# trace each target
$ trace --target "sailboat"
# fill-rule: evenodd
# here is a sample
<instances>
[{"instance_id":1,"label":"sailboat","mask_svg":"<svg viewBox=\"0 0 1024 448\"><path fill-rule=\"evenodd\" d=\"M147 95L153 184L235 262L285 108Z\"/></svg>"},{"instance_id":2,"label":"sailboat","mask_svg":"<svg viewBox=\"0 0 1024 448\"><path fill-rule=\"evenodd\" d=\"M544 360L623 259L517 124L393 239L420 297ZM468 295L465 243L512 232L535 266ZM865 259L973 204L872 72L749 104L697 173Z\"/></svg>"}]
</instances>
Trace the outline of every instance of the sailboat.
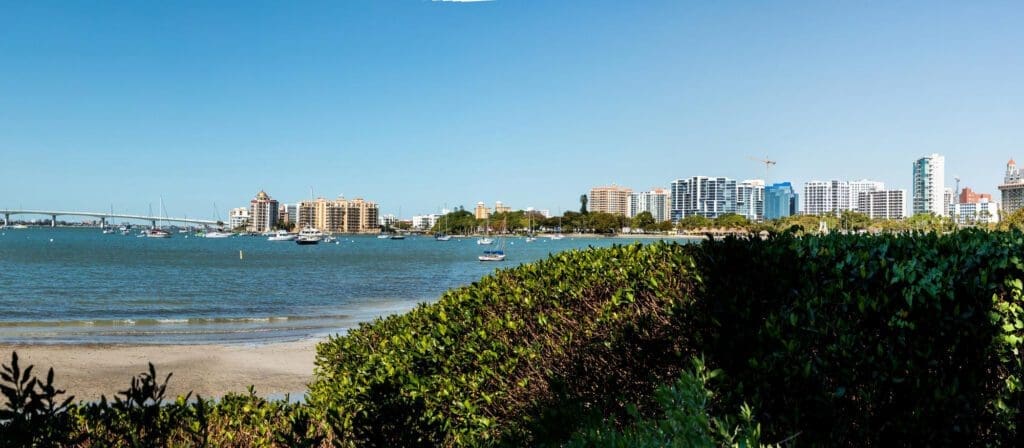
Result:
<instances>
[{"instance_id":1,"label":"sailboat","mask_svg":"<svg viewBox=\"0 0 1024 448\"><path fill-rule=\"evenodd\" d=\"M447 214L441 217L444 223L443 226L443 230L441 233L435 234L435 241L449 241L451 238L451 236L447 234Z\"/></svg>"},{"instance_id":2,"label":"sailboat","mask_svg":"<svg viewBox=\"0 0 1024 448\"><path fill-rule=\"evenodd\" d=\"M477 240L477 245L490 245L494 242L489 236L489 219L485 221L485 236Z\"/></svg>"},{"instance_id":3,"label":"sailboat","mask_svg":"<svg viewBox=\"0 0 1024 448\"><path fill-rule=\"evenodd\" d=\"M108 224L105 220L101 225L102 234L113 234L115 231L112 224ZM111 211L108 217L112 221L113 207L111 204Z\"/></svg>"},{"instance_id":4,"label":"sailboat","mask_svg":"<svg viewBox=\"0 0 1024 448\"><path fill-rule=\"evenodd\" d=\"M562 217L563 216L559 216L558 233L549 237L551 241L552 240L560 240L564 238L564 235L561 233L562 229L561 223Z\"/></svg>"},{"instance_id":5,"label":"sailboat","mask_svg":"<svg viewBox=\"0 0 1024 448\"><path fill-rule=\"evenodd\" d=\"M504 261L506 256L505 253L505 242L504 238L501 238L500 248L496 250L485 250L482 255L478 256L478 260L482 262Z\"/></svg>"},{"instance_id":6,"label":"sailboat","mask_svg":"<svg viewBox=\"0 0 1024 448\"><path fill-rule=\"evenodd\" d=\"M532 216L533 216L532 212L528 212L528 230L527 235L524 242L528 243L536 241L536 237L533 232L532 221Z\"/></svg>"},{"instance_id":7,"label":"sailboat","mask_svg":"<svg viewBox=\"0 0 1024 448\"><path fill-rule=\"evenodd\" d=\"M171 238L171 233L161 228L154 226L153 228L147 229L143 231L143 235L148 238ZM163 210L162 196L160 202L160 209ZM151 208L149 213L152 215Z\"/></svg>"}]
</instances>

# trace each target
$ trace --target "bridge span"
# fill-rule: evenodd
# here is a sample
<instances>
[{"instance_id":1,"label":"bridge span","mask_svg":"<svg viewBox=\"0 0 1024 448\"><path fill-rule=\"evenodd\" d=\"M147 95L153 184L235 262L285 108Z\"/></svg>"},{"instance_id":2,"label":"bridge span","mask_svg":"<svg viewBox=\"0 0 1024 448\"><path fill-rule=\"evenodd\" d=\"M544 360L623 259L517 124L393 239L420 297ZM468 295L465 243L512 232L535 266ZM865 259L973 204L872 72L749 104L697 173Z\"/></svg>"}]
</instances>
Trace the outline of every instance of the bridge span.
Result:
<instances>
[{"instance_id":1,"label":"bridge span","mask_svg":"<svg viewBox=\"0 0 1024 448\"><path fill-rule=\"evenodd\" d=\"M219 225L218 221L189 218L181 218L111 213L106 212L72 211L32 210L0 209L0 214L4 215L4 226L9 225L11 215L42 215L51 217L51 226L56 226L57 216L80 216L98 218L104 226L109 218L114 218L144 221L149 221L155 228L158 221L162 221L182 223L212 225Z\"/></svg>"}]
</instances>

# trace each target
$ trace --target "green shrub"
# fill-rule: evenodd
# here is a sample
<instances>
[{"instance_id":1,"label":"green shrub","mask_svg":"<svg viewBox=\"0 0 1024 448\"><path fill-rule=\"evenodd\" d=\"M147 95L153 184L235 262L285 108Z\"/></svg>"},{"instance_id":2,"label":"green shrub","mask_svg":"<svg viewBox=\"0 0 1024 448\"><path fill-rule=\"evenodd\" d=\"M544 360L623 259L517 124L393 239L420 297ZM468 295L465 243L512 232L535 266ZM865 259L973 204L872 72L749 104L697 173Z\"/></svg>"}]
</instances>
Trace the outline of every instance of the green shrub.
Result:
<instances>
[{"instance_id":1,"label":"green shrub","mask_svg":"<svg viewBox=\"0 0 1024 448\"><path fill-rule=\"evenodd\" d=\"M770 440L801 432L800 440L813 445L1005 445L1019 442L1022 396L1020 392L1022 324L1021 294L1023 234L963 231L946 236L924 234L902 237L888 235L869 237L835 235L821 238L795 238L783 235L765 240L728 240L705 243L692 249L705 281L694 310L694 341L711 365L730 373L722 389L732 396L732 405L750 399Z\"/></svg>"},{"instance_id":2,"label":"green shrub","mask_svg":"<svg viewBox=\"0 0 1024 448\"><path fill-rule=\"evenodd\" d=\"M710 415L710 405L716 396L709 385L712 380L720 376L721 370L708 371L700 358L694 358L692 370L684 371L681 377L672 385L659 387L654 395L658 408L658 418L642 419L634 407L631 414L637 421L621 430L609 424L605 424L583 429L565 444L566 448L600 447L605 448L660 448L667 447L690 448L734 447L743 448L760 446L760 426L754 423L752 408L743 404L738 417L729 416L717 417Z\"/></svg>"},{"instance_id":3,"label":"green shrub","mask_svg":"<svg viewBox=\"0 0 1024 448\"><path fill-rule=\"evenodd\" d=\"M965 231L949 235L795 237L785 234L762 239L728 239L687 246L661 243L562 253L541 262L504 271L444 295L438 303L369 324L320 345L310 403L328 419L339 441L349 445L515 445L560 443L578 429L602 420L615 427L629 422L628 403L637 403L641 415L654 416L650 391L674 378L691 355L704 354L709 365L729 372L720 394L725 409L736 409L746 400L754 406L768 441L794 440L806 445L883 445L1020 444L1021 406L1022 287L1024 234Z\"/></svg>"},{"instance_id":4,"label":"green shrub","mask_svg":"<svg viewBox=\"0 0 1024 448\"><path fill-rule=\"evenodd\" d=\"M627 403L636 402L676 375L689 356L687 337L672 327L677 321L672 313L690 300L692 260L679 245L615 246L609 249L563 252L543 261L495 273L470 286L447 292L437 304L419 307L406 314L385 318L318 345L316 379L311 386L310 400L313 405L336 416L335 433L347 443L396 446L474 445L506 443L520 445L548 439L565 440L581 422L581 414L598 418L624 416Z\"/></svg>"}]
</instances>

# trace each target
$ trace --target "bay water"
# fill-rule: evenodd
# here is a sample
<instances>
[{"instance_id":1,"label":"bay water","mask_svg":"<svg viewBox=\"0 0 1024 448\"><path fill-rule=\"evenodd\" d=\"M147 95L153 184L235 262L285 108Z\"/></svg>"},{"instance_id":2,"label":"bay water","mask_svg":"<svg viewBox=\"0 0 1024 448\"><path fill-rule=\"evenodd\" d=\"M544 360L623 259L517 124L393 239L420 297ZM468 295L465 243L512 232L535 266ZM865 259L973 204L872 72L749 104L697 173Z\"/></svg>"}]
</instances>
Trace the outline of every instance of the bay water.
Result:
<instances>
[{"instance_id":1,"label":"bay water","mask_svg":"<svg viewBox=\"0 0 1024 448\"><path fill-rule=\"evenodd\" d=\"M591 246L599 247L631 242L623 239L597 238L538 239L528 243L521 237L505 238L507 258L504 262L481 263L476 257L493 246L479 246L474 238L455 238L444 243L429 237L412 236L402 240L379 239L374 236L338 236L338 242L304 246L289 242L268 242L266 237L250 236L211 239L175 234L171 239L140 238L136 235L102 234L97 228L58 228L0 229L0 343L61 344L105 343L116 344L150 344L261 343L315 338L337 333L380 316L409 310L418 303L435 301L446 290L471 283L496 270L548 257L550 253Z\"/></svg>"}]
</instances>

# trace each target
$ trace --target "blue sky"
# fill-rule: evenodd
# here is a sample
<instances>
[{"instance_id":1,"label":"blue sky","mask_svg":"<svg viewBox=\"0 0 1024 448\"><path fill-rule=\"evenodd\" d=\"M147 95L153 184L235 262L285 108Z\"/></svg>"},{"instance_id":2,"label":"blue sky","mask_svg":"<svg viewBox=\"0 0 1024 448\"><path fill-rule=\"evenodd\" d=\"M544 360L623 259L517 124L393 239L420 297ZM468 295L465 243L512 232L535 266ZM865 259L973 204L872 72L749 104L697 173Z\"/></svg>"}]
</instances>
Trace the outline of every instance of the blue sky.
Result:
<instances>
[{"instance_id":1,"label":"blue sky","mask_svg":"<svg viewBox=\"0 0 1024 448\"><path fill-rule=\"evenodd\" d=\"M339 194L379 201L384 213L418 214L452 206L500 200L516 208L577 209L579 196L592 186L614 183L644 190L692 175L719 175L742 179L763 177L763 167L746 157L766 155L779 162L769 180L872 179L909 189L913 159L934 152L946 155L948 183L958 174L966 186L994 193L1008 157L1024 157L1024 11L1019 2L868 2L498 1L478 3L355 0L322 2L148 2L0 1L0 207L90 209L144 212L162 196L170 215L209 216L246 203L261 188L283 202Z\"/></svg>"}]
</instances>

